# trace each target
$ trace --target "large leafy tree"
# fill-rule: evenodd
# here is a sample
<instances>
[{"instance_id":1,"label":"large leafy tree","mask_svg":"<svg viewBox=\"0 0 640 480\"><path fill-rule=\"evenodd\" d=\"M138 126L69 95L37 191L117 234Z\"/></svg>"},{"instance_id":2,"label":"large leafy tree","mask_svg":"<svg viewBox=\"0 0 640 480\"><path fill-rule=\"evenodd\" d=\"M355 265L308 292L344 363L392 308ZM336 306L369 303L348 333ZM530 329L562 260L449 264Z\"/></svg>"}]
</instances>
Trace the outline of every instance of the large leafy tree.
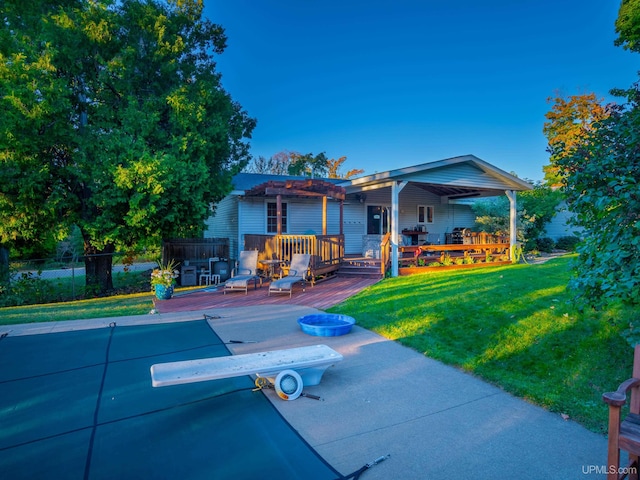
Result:
<instances>
[{"instance_id":1,"label":"large leafy tree","mask_svg":"<svg viewBox=\"0 0 640 480\"><path fill-rule=\"evenodd\" d=\"M43 0L36 2L5 0L0 35L0 100L3 114L0 118L0 244L10 244L18 239L36 241L55 231L62 236L73 225L79 226L84 242L88 285L99 291L111 289L111 252L173 236L186 237L200 234L211 205L231 190L231 177L249 161L248 142L255 123L221 86L220 76L215 70L215 57L226 48L224 29L202 17L202 0Z\"/></svg>"},{"instance_id":2,"label":"large leafy tree","mask_svg":"<svg viewBox=\"0 0 640 480\"><path fill-rule=\"evenodd\" d=\"M620 46L631 51L640 52L640 0L623 0L620 5L617 19L615 23L615 27L618 37L614 42L615 45Z\"/></svg>"},{"instance_id":3,"label":"large leafy tree","mask_svg":"<svg viewBox=\"0 0 640 480\"><path fill-rule=\"evenodd\" d=\"M585 241L578 247L579 255L576 275L572 283L579 295L593 307L602 307L620 302L635 308L640 307L640 135L640 86L636 84L625 91L612 91L625 100L621 105L611 104L605 107L606 115L591 125L571 148L550 142L549 149L556 162L566 198L575 214L573 223L583 228ZM640 27L640 1L630 0L622 2L616 28L620 36L615 43L637 52ZM630 328L630 342L640 342L640 326L638 318L625 319Z\"/></svg>"},{"instance_id":4,"label":"large leafy tree","mask_svg":"<svg viewBox=\"0 0 640 480\"><path fill-rule=\"evenodd\" d=\"M559 159L558 168L565 181L564 192L575 216L572 222L584 229L584 243L579 247L580 259L574 285L584 298L596 307L619 301L640 306L640 140L638 136L640 129L640 91L637 85L626 92L628 102L623 105L609 105L609 116L596 124L585 140L568 154Z\"/></svg>"}]
</instances>

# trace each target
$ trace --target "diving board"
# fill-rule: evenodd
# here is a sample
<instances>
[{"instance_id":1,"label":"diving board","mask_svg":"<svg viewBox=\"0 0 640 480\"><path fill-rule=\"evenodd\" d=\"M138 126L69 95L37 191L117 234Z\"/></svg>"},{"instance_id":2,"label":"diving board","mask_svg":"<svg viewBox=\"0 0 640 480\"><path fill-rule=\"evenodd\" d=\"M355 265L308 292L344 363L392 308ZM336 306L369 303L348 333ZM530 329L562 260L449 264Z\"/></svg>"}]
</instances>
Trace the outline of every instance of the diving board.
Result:
<instances>
[{"instance_id":1,"label":"diving board","mask_svg":"<svg viewBox=\"0 0 640 480\"><path fill-rule=\"evenodd\" d=\"M263 377L272 378L284 370L295 370L300 376L305 386L318 385L325 370L330 366L343 359L342 355L326 345L315 345L288 349L237 355L155 364L151 366L152 387L160 387L220 379L246 375L255 375Z\"/></svg>"}]
</instances>

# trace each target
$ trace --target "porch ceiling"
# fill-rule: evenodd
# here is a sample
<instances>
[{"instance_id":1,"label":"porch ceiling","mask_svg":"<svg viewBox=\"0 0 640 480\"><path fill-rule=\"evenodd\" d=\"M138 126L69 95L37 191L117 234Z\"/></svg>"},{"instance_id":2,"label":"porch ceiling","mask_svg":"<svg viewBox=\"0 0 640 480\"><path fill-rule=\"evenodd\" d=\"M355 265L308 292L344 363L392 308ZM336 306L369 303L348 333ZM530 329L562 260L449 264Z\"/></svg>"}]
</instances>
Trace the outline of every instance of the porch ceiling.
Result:
<instances>
[{"instance_id":1,"label":"porch ceiling","mask_svg":"<svg viewBox=\"0 0 640 480\"><path fill-rule=\"evenodd\" d=\"M452 186L439 184L412 182L412 184L426 191L442 197L446 197L453 199L473 198L486 196L501 195L505 192L487 189L475 188L470 187Z\"/></svg>"},{"instance_id":2,"label":"porch ceiling","mask_svg":"<svg viewBox=\"0 0 640 480\"><path fill-rule=\"evenodd\" d=\"M346 190L342 187L326 181L314 179L308 179L304 180L273 180L255 186L249 190L245 191L245 196L260 197L265 197L281 195L288 197L330 197L337 200L344 200L346 195Z\"/></svg>"}]
</instances>

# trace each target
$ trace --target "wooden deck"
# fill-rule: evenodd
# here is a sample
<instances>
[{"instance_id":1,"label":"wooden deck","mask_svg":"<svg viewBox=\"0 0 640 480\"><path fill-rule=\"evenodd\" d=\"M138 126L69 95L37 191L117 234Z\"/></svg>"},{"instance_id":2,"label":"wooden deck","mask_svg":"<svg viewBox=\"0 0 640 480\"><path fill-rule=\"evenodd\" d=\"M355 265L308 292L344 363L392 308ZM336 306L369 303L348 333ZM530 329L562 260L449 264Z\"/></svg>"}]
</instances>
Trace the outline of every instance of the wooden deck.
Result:
<instances>
[{"instance_id":1,"label":"wooden deck","mask_svg":"<svg viewBox=\"0 0 640 480\"><path fill-rule=\"evenodd\" d=\"M228 292L224 295L222 284L213 292L206 288L182 292L178 290L170 300L160 300L154 299L155 308L158 313L165 313L212 309L217 308L228 308L261 305L301 305L325 310L356 294L367 287L378 282L378 279L365 277L337 276L319 283L314 286L307 284L305 292L300 285L295 285L291 299L288 294L274 294L268 295L268 282L264 282L262 287L255 290L251 287L246 295L242 292Z\"/></svg>"}]
</instances>

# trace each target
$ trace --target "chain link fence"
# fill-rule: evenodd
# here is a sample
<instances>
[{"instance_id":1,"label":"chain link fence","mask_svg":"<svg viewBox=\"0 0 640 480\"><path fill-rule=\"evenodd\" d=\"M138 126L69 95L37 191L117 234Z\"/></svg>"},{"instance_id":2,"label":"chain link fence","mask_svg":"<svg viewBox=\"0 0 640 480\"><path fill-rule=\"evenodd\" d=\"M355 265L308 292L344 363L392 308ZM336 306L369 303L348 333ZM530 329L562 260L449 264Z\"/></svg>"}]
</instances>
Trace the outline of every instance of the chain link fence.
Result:
<instances>
[{"instance_id":1,"label":"chain link fence","mask_svg":"<svg viewBox=\"0 0 640 480\"><path fill-rule=\"evenodd\" d=\"M9 266L0 279L0 307L75 300L95 296L86 287L85 257L73 255L58 255L50 258L22 260L14 259L9 260ZM115 252L112 256L112 276L114 293L131 293L151 290L149 283L151 270L157 266L157 262L141 256L133 257Z\"/></svg>"}]
</instances>

